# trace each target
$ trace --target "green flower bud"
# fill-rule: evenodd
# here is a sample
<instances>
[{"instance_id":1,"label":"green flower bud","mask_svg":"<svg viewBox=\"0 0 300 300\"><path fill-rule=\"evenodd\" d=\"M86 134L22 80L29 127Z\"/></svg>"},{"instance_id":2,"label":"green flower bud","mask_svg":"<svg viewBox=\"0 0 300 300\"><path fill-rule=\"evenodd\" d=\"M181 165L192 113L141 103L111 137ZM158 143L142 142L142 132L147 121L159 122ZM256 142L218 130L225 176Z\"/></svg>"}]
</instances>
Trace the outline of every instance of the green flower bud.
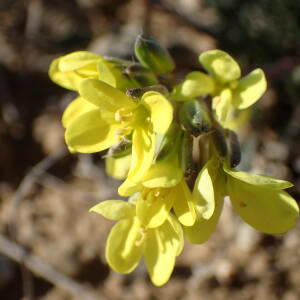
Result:
<instances>
[{"instance_id":1,"label":"green flower bud","mask_svg":"<svg viewBox=\"0 0 300 300\"><path fill-rule=\"evenodd\" d=\"M139 61L146 67L150 69L154 72L158 74L162 74L170 72L174 69L175 65L174 62L167 49L162 46L155 40L150 37L147 37L142 35L138 35L135 42L135 54Z\"/></svg>"},{"instance_id":2,"label":"green flower bud","mask_svg":"<svg viewBox=\"0 0 300 300\"><path fill-rule=\"evenodd\" d=\"M237 134L233 131L228 129L227 131L228 143L228 149L229 151L228 156L229 164L230 168L234 168L239 165L239 164L241 160L241 152Z\"/></svg>"},{"instance_id":3,"label":"green flower bud","mask_svg":"<svg viewBox=\"0 0 300 300\"><path fill-rule=\"evenodd\" d=\"M182 137L182 131L177 123L173 123L168 130L165 135L164 135L159 148L157 158L156 156L156 161L162 160L168 156L173 155L174 153L178 154L178 147L181 141Z\"/></svg>"},{"instance_id":4,"label":"green flower bud","mask_svg":"<svg viewBox=\"0 0 300 300\"><path fill-rule=\"evenodd\" d=\"M126 156L130 154L131 154L132 148L132 144L131 140L125 139L122 140L122 141L110 148L106 156L108 157L119 158Z\"/></svg>"},{"instance_id":5,"label":"green flower bud","mask_svg":"<svg viewBox=\"0 0 300 300\"><path fill-rule=\"evenodd\" d=\"M184 132L181 149L181 166L184 171L184 175L186 179L187 180L188 180L196 176L197 172L197 167L193 159L193 138L189 133L185 132Z\"/></svg>"},{"instance_id":6,"label":"green flower bud","mask_svg":"<svg viewBox=\"0 0 300 300\"><path fill-rule=\"evenodd\" d=\"M221 157L226 157L226 155L228 151L227 147L226 138L224 134L224 130L223 129L220 125L217 124L216 123L212 132L212 140L216 150Z\"/></svg>"},{"instance_id":7,"label":"green flower bud","mask_svg":"<svg viewBox=\"0 0 300 300\"><path fill-rule=\"evenodd\" d=\"M136 63L128 66L125 70L126 74L140 86L142 87L155 85L159 83L155 75L152 71L138 63Z\"/></svg>"},{"instance_id":8,"label":"green flower bud","mask_svg":"<svg viewBox=\"0 0 300 300\"><path fill-rule=\"evenodd\" d=\"M189 132L194 136L196 137L203 133L208 133L211 129L211 120L208 113L202 104L201 104L196 100L191 100L189 101L185 101L182 106L179 114L180 120L185 129Z\"/></svg>"}]
</instances>

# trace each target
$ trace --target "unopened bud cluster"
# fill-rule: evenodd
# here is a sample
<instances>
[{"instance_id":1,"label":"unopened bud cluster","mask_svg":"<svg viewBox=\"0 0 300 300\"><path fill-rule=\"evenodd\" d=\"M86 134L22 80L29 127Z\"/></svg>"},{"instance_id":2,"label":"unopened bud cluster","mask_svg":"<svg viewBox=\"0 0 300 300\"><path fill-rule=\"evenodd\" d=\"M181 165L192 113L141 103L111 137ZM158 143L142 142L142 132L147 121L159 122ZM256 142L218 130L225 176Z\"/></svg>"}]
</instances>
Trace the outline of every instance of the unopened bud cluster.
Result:
<instances>
[{"instance_id":1,"label":"unopened bud cluster","mask_svg":"<svg viewBox=\"0 0 300 300\"><path fill-rule=\"evenodd\" d=\"M55 59L51 64L49 74L53 81L63 87L77 92L78 96L66 108L62 120L65 131L65 140L70 152L91 153L108 150L105 156L107 174L123 181L118 190L119 194L129 200L106 200L91 208L90 210L116 222L109 235L106 246L106 259L111 268L120 273L132 273L143 256L152 283L159 286L167 282L173 270L176 258L182 252L185 237L194 244L205 243L215 230L221 213L225 196L229 196L234 209L245 222L262 232L272 234L285 232L294 226L299 214L297 202L283 190L293 185L289 182L267 176L247 173L236 170L241 158L240 146L235 130L243 125L249 114L249 107L259 100L266 90L266 80L262 69L256 69L242 78L239 64L228 54L220 50L204 51L198 58L205 72L195 71L188 74L181 81L173 82L171 73L176 65L167 50L151 37L138 36L135 45L136 62L104 57L88 51L79 51Z\"/></svg>"}]
</instances>

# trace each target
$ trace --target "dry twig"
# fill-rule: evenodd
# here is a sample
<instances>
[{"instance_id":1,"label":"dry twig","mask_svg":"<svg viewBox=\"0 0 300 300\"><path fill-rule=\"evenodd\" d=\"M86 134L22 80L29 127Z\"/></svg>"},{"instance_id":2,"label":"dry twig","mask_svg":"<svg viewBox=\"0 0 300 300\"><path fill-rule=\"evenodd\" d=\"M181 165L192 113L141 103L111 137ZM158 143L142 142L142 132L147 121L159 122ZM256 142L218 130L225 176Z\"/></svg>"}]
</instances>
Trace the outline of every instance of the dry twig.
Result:
<instances>
[{"instance_id":1,"label":"dry twig","mask_svg":"<svg viewBox=\"0 0 300 300\"><path fill-rule=\"evenodd\" d=\"M64 290L69 293L76 298L87 300L106 300L102 295L97 295L89 289L54 269L50 266L37 257L31 254L28 254L26 250L17 244L0 235L0 252L12 259L20 264L22 264L33 273L45 279L54 285Z\"/></svg>"}]
</instances>

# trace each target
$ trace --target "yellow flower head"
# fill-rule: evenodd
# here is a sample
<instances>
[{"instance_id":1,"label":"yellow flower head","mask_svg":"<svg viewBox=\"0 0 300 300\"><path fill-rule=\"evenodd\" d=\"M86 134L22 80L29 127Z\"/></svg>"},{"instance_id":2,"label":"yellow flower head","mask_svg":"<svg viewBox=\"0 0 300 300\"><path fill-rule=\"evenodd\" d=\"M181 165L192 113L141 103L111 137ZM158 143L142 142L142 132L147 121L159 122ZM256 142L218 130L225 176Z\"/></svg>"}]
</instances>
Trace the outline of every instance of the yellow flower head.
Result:
<instances>
[{"instance_id":1,"label":"yellow flower head","mask_svg":"<svg viewBox=\"0 0 300 300\"><path fill-rule=\"evenodd\" d=\"M98 152L109 148L128 136L132 134L132 154L130 170L128 176L134 181L145 173L152 163L154 155L155 145L155 133L165 133L172 122L173 114L173 110L172 106L166 98L161 94L157 92L151 91L145 93L138 102L135 102L124 93L116 89L104 82L96 79L86 79L81 82L79 89L80 96L67 107L63 117L63 121L66 127L65 138L68 147L77 152L86 153Z\"/></svg>"},{"instance_id":2,"label":"yellow flower head","mask_svg":"<svg viewBox=\"0 0 300 300\"><path fill-rule=\"evenodd\" d=\"M49 71L49 76L55 83L65 88L78 91L80 84L83 79L92 78L101 80L110 85L124 91L128 88L136 87L136 83L123 74L123 64L126 65L126 62L115 60L108 60L95 53L87 51L77 51L58 58L52 62Z\"/></svg>"},{"instance_id":3,"label":"yellow flower head","mask_svg":"<svg viewBox=\"0 0 300 300\"><path fill-rule=\"evenodd\" d=\"M177 90L174 93L176 99L184 101L196 97L208 94L213 96L213 107L215 111L218 119L225 127L230 120L233 109L246 109L255 103L264 93L267 86L264 72L260 69L256 69L241 79L241 71L239 66L235 60L230 55L223 51L217 49L215 50L210 50L202 53L199 58L200 62L204 68L210 75L210 76L202 72L195 71L187 75L186 79L181 85L177 86Z\"/></svg>"},{"instance_id":4,"label":"yellow flower head","mask_svg":"<svg viewBox=\"0 0 300 300\"><path fill-rule=\"evenodd\" d=\"M168 214L163 223L158 227L150 227L142 224L136 214L136 209L134 203L118 200L109 200L100 203L89 210L102 215L108 219L117 220L118 222L112 229L108 237L106 245L106 259L111 268L120 273L130 273L136 268L143 255L150 279L155 285L160 286L167 282L174 268L176 256L181 253L183 246L183 235L181 226L171 214Z\"/></svg>"}]
</instances>

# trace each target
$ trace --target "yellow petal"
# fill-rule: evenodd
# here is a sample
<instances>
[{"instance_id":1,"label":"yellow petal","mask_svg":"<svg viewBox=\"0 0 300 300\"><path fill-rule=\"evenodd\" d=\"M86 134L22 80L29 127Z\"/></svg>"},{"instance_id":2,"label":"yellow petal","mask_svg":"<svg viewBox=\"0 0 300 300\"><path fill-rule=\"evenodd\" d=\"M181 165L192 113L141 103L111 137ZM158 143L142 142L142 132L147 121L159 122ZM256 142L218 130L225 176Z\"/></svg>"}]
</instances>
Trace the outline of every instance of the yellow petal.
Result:
<instances>
[{"instance_id":1,"label":"yellow petal","mask_svg":"<svg viewBox=\"0 0 300 300\"><path fill-rule=\"evenodd\" d=\"M111 268L116 271L122 273L129 273L133 271L136 267L142 255L144 245L139 241L142 241L142 234L140 230L140 224L137 218L132 218L130 219L125 219L118 222L112 229L108 237L106 245L106 259Z\"/></svg>"},{"instance_id":2,"label":"yellow petal","mask_svg":"<svg viewBox=\"0 0 300 300\"><path fill-rule=\"evenodd\" d=\"M128 173L131 161L131 155L127 155L127 156L120 157L120 158L106 157L105 162L105 170L108 175L116 179L117 179L121 180L126 178Z\"/></svg>"},{"instance_id":3,"label":"yellow petal","mask_svg":"<svg viewBox=\"0 0 300 300\"><path fill-rule=\"evenodd\" d=\"M173 215L174 214L169 214L168 219L168 221L171 225L173 229L176 233L178 237L178 239L173 239L173 244L175 249L176 247L176 256L179 256L181 253L183 249L184 245L184 239L183 230L181 225Z\"/></svg>"},{"instance_id":4,"label":"yellow petal","mask_svg":"<svg viewBox=\"0 0 300 300\"><path fill-rule=\"evenodd\" d=\"M74 90L78 90L80 84L82 80L86 78L84 76L72 71L70 72L62 72L59 68L59 63L61 59L62 58L58 58L58 59L53 60L50 66L49 71L49 76L53 82L67 89Z\"/></svg>"},{"instance_id":5,"label":"yellow petal","mask_svg":"<svg viewBox=\"0 0 300 300\"><path fill-rule=\"evenodd\" d=\"M184 96L182 92L183 83L181 83L176 85L175 85L170 96L171 96L171 99L173 99L177 101L186 101L193 100L193 98Z\"/></svg>"},{"instance_id":6,"label":"yellow petal","mask_svg":"<svg viewBox=\"0 0 300 300\"><path fill-rule=\"evenodd\" d=\"M243 109L247 108L252 105L258 100L260 99L266 90L267 86L266 79L264 73L261 69L256 69L240 80L237 87L234 91L234 99L233 103L235 107L239 109Z\"/></svg>"},{"instance_id":7,"label":"yellow petal","mask_svg":"<svg viewBox=\"0 0 300 300\"><path fill-rule=\"evenodd\" d=\"M215 196L214 187L214 182L217 175L218 170L218 166L216 166L216 161L212 159L207 162L198 175L194 186L193 195L194 199L196 202L201 215L205 219L210 219L214 213L215 207L215 201L214 194Z\"/></svg>"},{"instance_id":8,"label":"yellow petal","mask_svg":"<svg viewBox=\"0 0 300 300\"><path fill-rule=\"evenodd\" d=\"M133 182L128 178L119 186L118 191L119 195L126 197L130 196L142 190L143 189L143 185L142 184L138 182Z\"/></svg>"},{"instance_id":9,"label":"yellow petal","mask_svg":"<svg viewBox=\"0 0 300 300\"><path fill-rule=\"evenodd\" d=\"M97 108L96 106L87 101L86 101L81 97L77 97L76 99L71 102L70 103L66 108L63 114L62 119L62 123L65 128L70 124L70 122L77 118L81 115L91 110L93 110Z\"/></svg>"},{"instance_id":10,"label":"yellow petal","mask_svg":"<svg viewBox=\"0 0 300 300\"><path fill-rule=\"evenodd\" d=\"M170 193L170 197L173 197L174 201L174 203L173 207L176 215L180 223L185 226L192 226L194 223L196 219L195 203L193 199L192 194L184 180L182 180L178 185L172 188Z\"/></svg>"},{"instance_id":11,"label":"yellow petal","mask_svg":"<svg viewBox=\"0 0 300 300\"><path fill-rule=\"evenodd\" d=\"M225 123L228 118L231 106L232 106L232 93L230 89L227 88L223 90L222 91L219 96L217 96L213 99L216 112L217 119L222 123Z\"/></svg>"},{"instance_id":12,"label":"yellow petal","mask_svg":"<svg viewBox=\"0 0 300 300\"><path fill-rule=\"evenodd\" d=\"M94 53L86 51L78 51L66 55L62 57L61 58L59 64L59 69L63 72L67 72L76 70L92 64L96 65L97 62L103 59L102 57Z\"/></svg>"},{"instance_id":13,"label":"yellow petal","mask_svg":"<svg viewBox=\"0 0 300 300\"><path fill-rule=\"evenodd\" d=\"M181 92L185 97L197 97L199 96L213 93L213 92L215 88L215 84L213 79L205 73L197 71L196 71L189 73L186 78L182 85Z\"/></svg>"},{"instance_id":14,"label":"yellow petal","mask_svg":"<svg viewBox=\"0 0 300 300\"><path fill-rule=\"evenodd\" d=\"M133 106L134 102L122 92L118 90L106 83L102 81L95 79L86 79L81 82L79 90L80 95L86 100L90 102L98 107L102 109L107 110L114 112L120 108L128 106Z\"/></svg>"},{"instance_id":15,"label":"yellow petal","mask_svg":"<svg viewBox=\"0 0 300 300\"><path fill-rule=\"evenodd\" d=\"M106 149L110 147L118 142L118 137L115 132L119 125L111 123L111 115L108 117L106 112L101 112L98 108L87 112L81 115L70 123L67 128L65 134L65 138L67 145L75 151L83 153L89 153L98 152Z\"/></svg>"},{"instance_id":16,"label":"yellow petal","mask_svg":"<svg viewBox=\"0 0 300 300\"><path fill-rule=\"evenodd\" d=\"M116 79L112 71L109 67L107 63L104 61L99 61L97 67L98 65L99 78L102 82L103 81L108 84L112 86L112 87L116 87Z\"/></svg>"},{"instance_id":17,"label":"yellow petal","mask_svg":"<svg viewBox=\"0 0 300 300\"><path fill-rule=\"evenodd\" d=\"M173 108L170 102L161 94L157 92L153 91L149 91L149 92L144 93L142 97L142 101L146 106L150 112L151 116L151 121L153 125L153 128L154 132L163 134L167 131L172 121L173 117Z\"/></svg>"},{"instance_id":18,"label":"yellow petal","mask_svg":"<svg viewBox=\"0 0 300 300\"><path fill-rule=\"evenodd\" d=\"M285 232L294 226L298 218L299 210L297 203L291 196L284 191L267 187L259 187L245 183L232 177L228 177L228 190L231 201L236 211L244 221L256 229L262 232L272 234Z\"/></svg>"},{"instance_id":19,"label":"yellow petal","mask_svg":"<svg viewBox=\"0 0 300 300\"><path fill-rule=\"evenodd\" d=\"M167 161L163 161L155 162L150 168L143 179L142 180L144 186L150 188L154 188L159 187L166 188L174 186L180 182L183 176L183 171L175 161L169 160L165 160Z\"/></svg>"},{"instance_id":20,"label":"yellow petal","mask_svg":"<svg viewBox=\"0 0 300 300\"><path fill-rule=\"evenodd\" d=\"M241 75L240 67L237 63L230 55L223 51L216 49L214 50L210 50L202 53L199 58L200 62L207 71L220 82L224 83L232 81L238 79Z\"/></svg>"},{"instance_id":21,"label":"yellow petal","mask_svg":"<svg viewBox=\"0 0 300 300\"><path fill-rule=\"evenodd\" d=\"M135 129L133 134L132 141L132 159L129 173L128 174L128 179L134 182L139 182L143 177L149 169L153 161L155 148L155 136L149 127L140 126Z\"/></svg>"},{"instance_id":22,"label":"yellow petal","mask_svg":"<svg viewBox=\"0 0 300 300\"><path fill-rule=\"evenodd\" d=\"M92 208L88 211L97 213L103 216L108 219L114 220L118 220L122 219L131 218L135 216L135 206L130 203L126 201L120 200L106 200L92 207Z\"/></svg>"},{"instance_id":23,"label":"yellow petal","mask_svg":"<svg viewBox=\"0 0 300 300\"><path fill-rule=\"evenodd\" d=\"M215 200L215 208L212 216L208 219L202 218L202 207L197 208L197 217L196 221L193 226L184 227L184 231L185 235L191 243L196 244L200 244L206 242L214 232L218 223L220 215L222 211L224 201L223 200L223 194L222 192L224 188L225 183L223 174L219 174L215 182L214 192L215 192L214 198Z\"/></svg>"},{"instance_id":24,"label":"yellow petal","mask_svg":"<svg viewBox=\"0 0 300 300\"><path fill-rule=\"evenodd\" d=\"M162 226L154 229L149 229L147 232L147 236L145 248L145 254L144 252L146 266L152 282L157 286L160 286L166 283L169 279L173 270L178 249L178 245L180 237L169 222L165 222Z\"/></svg>"},{"instance_id":25,"label":"yellow petal","mask_svg":"<svg viewBox=\"0 0 300 300\"><path fill-rule=\"evenodd\" d=\"M260 187L276 189L285 189L290 187L294 185L293 184L287 181L279 179L264 175L253 174L245 172L239 171L234 170L236 169L231 169L227 167L224 163L223 168L226 173L232 177L237 179L245 183Z\"/></svg>"},{"instance_id":26,"label":"yellow petal","mask_svg":"<svg viewBox=\"0 0 300 300\"><path fill-rule=\"evenodd\" d=\"M157 191L157 195L153 192L150 191L145 197L140 196L137 201L136 206L136 214L142 224L148 228L153 228L161 226L166 220L168 216L170 210L173 204L173 199L167 196L163 197L159 195L159 191Z\"/></svg>"}]
</instances>

